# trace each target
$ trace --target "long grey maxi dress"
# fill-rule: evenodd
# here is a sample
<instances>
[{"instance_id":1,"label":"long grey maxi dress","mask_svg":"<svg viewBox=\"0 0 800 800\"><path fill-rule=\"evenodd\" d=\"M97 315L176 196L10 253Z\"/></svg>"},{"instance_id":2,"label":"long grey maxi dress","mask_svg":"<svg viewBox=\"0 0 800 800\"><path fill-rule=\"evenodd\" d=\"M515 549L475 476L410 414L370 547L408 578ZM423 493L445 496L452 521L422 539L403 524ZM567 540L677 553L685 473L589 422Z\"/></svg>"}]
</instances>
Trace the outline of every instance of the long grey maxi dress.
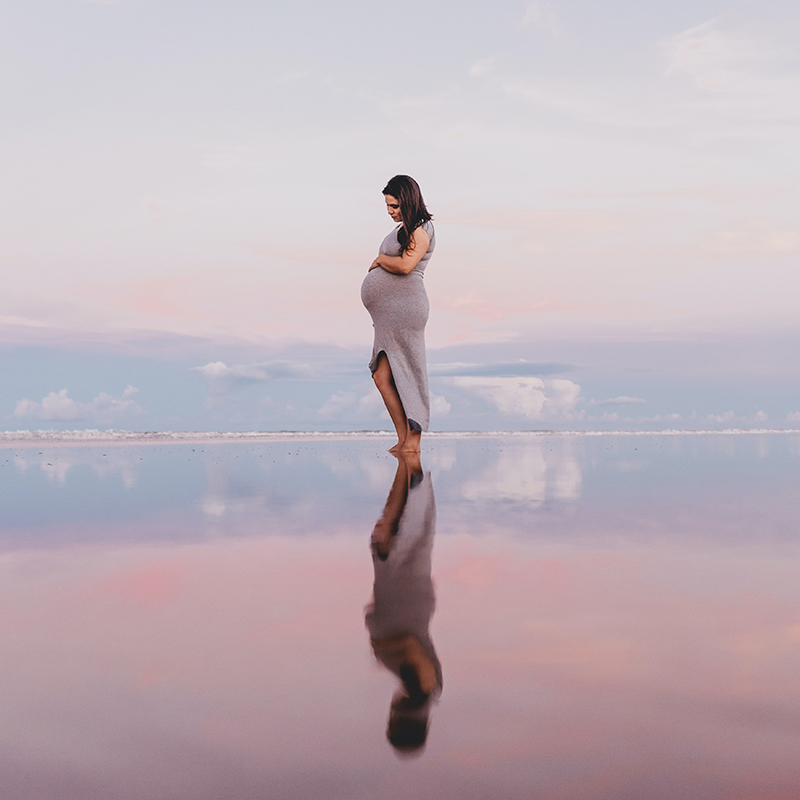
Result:
<instances>
[{"instance_id":1,"label":"long grey maxi dress","mask_svg":"<svg viewBox=\"0 0 800 800\"><path fill-rule=\"evenodd\" d=\"M411 429L427 431L429 426L430 408L424 332L429 313L429 303L423 280L424 271L435 247L435 233L431 221L422 224L430 239L430 244L424 256L409 274L401 275L391 273L379 267L368 272L361 286L362 302L371 315L374 326L374 341L370 369L374 374L381 351L388 359L396 386ZM382 241L379 253L391 256L400 256L401 248L397 235L402 226L398 226Z\"/></svg>"}]
</instances>

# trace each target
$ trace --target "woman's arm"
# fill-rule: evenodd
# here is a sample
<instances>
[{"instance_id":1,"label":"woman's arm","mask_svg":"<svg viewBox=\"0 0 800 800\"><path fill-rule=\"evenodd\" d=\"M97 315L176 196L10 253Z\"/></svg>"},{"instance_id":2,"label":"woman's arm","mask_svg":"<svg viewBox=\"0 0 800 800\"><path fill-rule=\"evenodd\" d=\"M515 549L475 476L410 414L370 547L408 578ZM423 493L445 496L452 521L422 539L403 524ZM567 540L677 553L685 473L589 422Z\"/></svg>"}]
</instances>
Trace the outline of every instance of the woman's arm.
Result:
<instances>
[{"instance_id":1,"label":"woman's arm","mask_svg":"<svg viewBox=\"0 0 800 800\"><path fill-rule=\"evenodd\" d=\"M393 274L408 274L415 268L427 251L430 243L430 238L426 231L421 226L414 230L413 243L401 256L391 256L380 254L373 262L368 271L380 267Z\"/></svg>"}]
</instances>

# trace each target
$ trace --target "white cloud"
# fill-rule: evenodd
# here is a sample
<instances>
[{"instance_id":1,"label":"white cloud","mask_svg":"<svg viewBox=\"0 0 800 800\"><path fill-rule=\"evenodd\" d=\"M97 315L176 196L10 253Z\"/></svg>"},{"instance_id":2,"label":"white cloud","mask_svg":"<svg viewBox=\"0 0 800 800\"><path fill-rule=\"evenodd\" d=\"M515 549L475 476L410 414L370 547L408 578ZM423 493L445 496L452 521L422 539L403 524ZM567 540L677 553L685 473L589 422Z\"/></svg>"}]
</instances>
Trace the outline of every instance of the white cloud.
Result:
<instances>
[{"instance_id":1,"label":"white cloud","mask_svg":"<svg viewBox=\"0 0 800 800\"><path fill-rule=\"evenodd\" d=\"M378 391L372 385L361 393L357 390L341 390L333 394L318 411L319 416L325 419L374 420L382 417L388 419L383 401ZM450 412L452 406L443 396L431 394L431 410L433 414L444 416Z\"/></svg>"},{"instance_id":2,"label":"white cloud","mask_svg":"<svg viewBox=\"0 0 800 800\"><path fill-rule=\"evenodd\" d=\"M333 394L318 411L319 416L325 419L340 418L359 419L363 418L374 419L385 409L380 395L375 388L371 387L362 393L351 390L341 390Z\"/></svg>"},{"instance_id":3,"label":"white cloud","mask_svg":"<svg viewBox=\"0 0 800 800\"><path fill-rule=\"evenodd\" d=\"M682 415L678 413L670 413L672 414L658 415L651 418L650 417L650 421L661 422L676 422L682 420Z\"/></svg>"},{"instance_id":4,"label":"white cloud","mask_svg":"<svg viewBox=\"0 0 800 800\"><path fill-rule=\"evenodd\" d=\"M741 108L750 118L779 120L783 123L800 115L800 76L786 70L783 49L775 40L746 28L737 29L725 28L721 16L662 40L658 43L666 60L666 74L685 78L704 93L715 93L719 100L727 96Z\"/></svg>"},{"instance_id":5,"label":"white cloud","mask_svg":"<svg viewBox=\"0 0 800 800\"><path fill-rule=\"evenodd\" d=\"M757 411L753 416L737 416L731 409L721 414L709 414L705 419L705 421L713 423L730 425L732 423L742 424L747 426L758 425L763 425L769 418L769 414L762 410ZM790 413L788 421L792 421Z\"/></svg>"},{"instance_id":6,"label":"white cloud","mask_svg":"<svg viewBox=\"0 0 800 800\"><path fill-rule=\"evenodd\" d=\"M546 362L534 362L523 359L510 361L495 360L488 362L448 362L428 365L429 376L444 377L460 377L464 376L497 377L527 376L535 374L540 376L561 373L574 368L569 364ZM470 306L465 298L455 300L451 307L459 311Z\"/></svg>"},{"instance_id":7,"label":"white cloud","mask_svg":"<svg viewBox=\"0 0 800 800\"><path fill-rule=\"evenodd\" d=\"M385 406L379 392L373 388L364 393L359 399L357 409L359 415L364 415L369 417L373 417L378 414L385 411Z\"/></svg>"},{"instance_id":8,"label":"white cloud","mask_svg":"<svg viewBox=\"0 0 800 800\"><path fill-rule=\"evenodd\" d=\"M724 30L721 26L722 17L715 17L699 25L663 39L659 43L666 60L667 73L680 73L690 76L700 87L714 89L729 88L737 82L743 62L753 60L757 53L754 43L741 31Z\"/></svg>"},{"instance_id":9,"label":"white cloud","mask_svg":"<svg viewBox=\"0 0 800 800\"><path fill-rule=\"evenodd\" d=\"M74 419L80 417L79 404L67 396L67 389L62 389L59 393L51 392L39 403L26 399L19 400L16 404L14 414L18 417L30 417L54 420L59 419L63 420Z\"/></svg>"},{"instance_id":10,"label":"white cloud","mask_svg":"<svg viewBox=\"0 0 800 800\"><path fill-rule=\"evenodd\" d=\"M311 371L308 365L285 360L247 364L240 364L229 366L220 361L209 363L203 366L190 368L190 371L196 372L208 381L215 382L225 381L262 382L288 378L298 379L311 377Z\"/></svg>"},{"instance_id":11,"label":"white cloud","mask_svg":"<svg viewBox=\"0 0 800 800\"><path fill-rule=\"evenodd\" d=\"M473 377L456 377L448 380L452 385L477 396L489 402L503 415L534 420L556 420L573 419L577 416L575 411L580 395L580 386L569 379L544 379L536 377L505 377L495 378Z\"/></svg>"},{"instance_id":12,"label":"white cloud","mask_svg":"<svg viewBox=\"0 0 800 800\"><path fill-rule=\"evenodd\" d=\"M436 415L445 416L449 413L452 407L451 405L443 396L431 394L431 412Z\"/></svg>"},{"instance_id":13,"label":"white cloud","mask_svg":"<svg viewBox=\"0 0 800 800\"><path fill-rule=\"evenodd\" d=\"M507 96L520 99L549 111L634 131L661 131L673 136L679 129L694 142L701 138L731 137L734 133L767 137L771 140L788 134L800 116L800 75L791 64L792 53L781 43L777 31L772 38L749 29L725 29L721 19L714 19L694 28L663 39L658 43L667 79L644 91L645 83L637 82L627 86L590 75L569 79L527 74L505 75L498 85Z\"/></svg>"},{"instance_id":14,"label":"white cloud","mask_svg":"<svg viewBox=\"0 0 800 800\"><path fill-rule=\"evenodd\" d=\"M644 399L635 397L619 396L618 397L605 399L600 401L593 399L588 402L586 406L590 407L616 405L642 404L648 402Z\"/></svg>"},{"instance_id":15,"label":"white cloud","mask_svg":"<svg viewBox=\"0 0 800 800\"><path fill-rule=\"evenodd\" d=\"M14 413L16 417L46 420L110 419L125 413L142 413L141 407L131 398L139 392L138 388L128 385L121 396L116 397L102 392L89 403L81 403L68 396L68 389L63 389L58 392L51 392L39 402L24 399L17 401Z\"/></svg>"},{"instance_id":16,"label":"white cloud","mask_svg":"<svg viewBox=\"0 0 800 800\"><path fill-rule=\"evenodd\" d=\"M302 380L312 378L312 372L308 364L286 360L277 360L257 363L228 365L223 361L210 362L202 366L192 367L189 371L198 373L206 382L209 394L206 407L211 408L222 403L233 388L247 384L290 379Z\"/></svg>"},{"instance_id":17,"label":"white cloud","mask_svg":"<svg viewBox=\"0 0 800 800\"><path fill-rule=\"evenodd\" d=\"M560 26L555 12L548 2L532 2L527 7L525 14L521 23L522 27L534 27L546 31L554 38L559 38L561 34Z\"/></svg>"},{"instance_id":18,"label":"white cloud","mask_svg":"<svg viewBox=\"0 0 800 800\"><path fill-rule=\"evenodd\" d=\"M736 418L735 413L731 410L718 415L708 415L707 420L711 422L720 423L727 423L732 421Z\"/></svg>"},{"instance_id":19,"label":"white cloud","mask_svg":"<svg viewBox=\"0 0 800 800\"><path fill-rule=\"evenodd\" d=\"M216 495L206 495L201 502L201 508L204 514L211 517L220 518L225 515L227 508L224 498L217 497Z\"/></svg>"},{"instance_id":20,"label":"white cloud","mask_svg":"<svg viewBox=\"0 0 800 800\"><path fill-rule=\"evenodd\" d=\"M469 69L469 75L473 77L478 77L486 74L492 71L494 67L494 58L484 58L473 64Z\"/></svg>"},{"instance_id":21,"label":"white cloud","mask_svg":"<svg viewBox=\"0 0 800 800\"><path fill-rule=\"evenodd\" d=\"M347 391L340 391L333 394L323 405L319 410L319 415L324 418L329 418L336 417L349 410L353 409L359 401L359 397L356 393Z\"/></svg>"},{"instance_id":22,"label":"white cloud","mask_svg":"<svg viewBox=\"0 0 800 800\"><path fill-rule=\"evenodd\" d=\"M787 416L787 421L792 422L800 422L800 412L790 412Z\"/></svg>"}]
</instances>

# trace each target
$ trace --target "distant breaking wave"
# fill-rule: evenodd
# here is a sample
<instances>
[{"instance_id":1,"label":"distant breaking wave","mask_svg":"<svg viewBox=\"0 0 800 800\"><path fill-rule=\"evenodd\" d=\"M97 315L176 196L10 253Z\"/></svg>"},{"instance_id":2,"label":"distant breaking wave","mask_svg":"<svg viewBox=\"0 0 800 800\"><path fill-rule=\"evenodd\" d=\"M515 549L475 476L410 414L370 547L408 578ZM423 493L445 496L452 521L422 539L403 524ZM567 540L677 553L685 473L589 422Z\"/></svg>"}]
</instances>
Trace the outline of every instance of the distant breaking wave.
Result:
<instances>
[{"instance_id":1,"label":"distant breaking wave","mask_svg":"<svg viewBox=\"0 0 800 800\"><path fill-rule=\"evenodd\" d=\"M39 442L46 443L121 443L125 442L141 444L150 443L264 441L277 441L290 439L303 440L367 439L394 436L392 431L280 431L276 432L256 431L241 432L231 431L203 432L164 431L160 432L139 432L91 429L71 431L12 431L0 432L0 445L6 444ZM425 437L442 438L490 438L503 437L528 438L556 436L561 437L622 436L731 435L777 434L800 433L800 429L784 429L766 428L748 429L730 428L717 430L697 430L675 429L637 431L616 430L564 431L542 430L506 431L448 431L427 433Z\"/></svg>"}]
</instances>

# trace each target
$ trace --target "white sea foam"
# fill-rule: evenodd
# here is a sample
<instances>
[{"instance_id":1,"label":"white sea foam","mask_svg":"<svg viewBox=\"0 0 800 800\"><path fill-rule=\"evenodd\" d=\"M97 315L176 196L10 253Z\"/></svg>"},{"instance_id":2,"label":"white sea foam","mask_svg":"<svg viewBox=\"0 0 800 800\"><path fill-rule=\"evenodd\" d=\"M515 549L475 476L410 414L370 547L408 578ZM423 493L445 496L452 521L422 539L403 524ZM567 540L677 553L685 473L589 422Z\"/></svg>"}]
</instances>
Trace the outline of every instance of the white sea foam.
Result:
<instances>
[{"instance_id":1,"label":"white sea foam","mask_svg":"<svg viewBox=\"0 0 800 800\"><path fill-rule=\"evenodd\" d=\"M342 439L384 437L391 435L388 431L318 432L286 431L273 432L259 431L242 432L238 431L159 431L137 432L114 430L91 430L61 431L45 430L0 432L0 445L24 443L77 443L81 444L104 443L130 443L134 444L229 441L247 441L260 440L269 441L291 439Z\"/></svg>"},{"instance_id":2,"label":"white sea foam","mask_svg":"<svg viewBox=\"0 0 800 800\"><path fill-rule=\"evenodd\" d=\"M61 431L45 430L29 431L25 430L0 432L0 447L33 444L67 444L120 443L143 444L154 443L264 441L297 440L344 440L382 438L394 436L390 431L245 431L187 432L183 431L137 432L114 430L91 430ZM542 430L508 431L459 431L429 432L425 437L440 438L527 438L550 437L637 436L757 435L800 434L800 429L755 428L751 429L731 428L718 430L697 430L675 429L635 431L615 430L564 431Z\"/></svg>"}]
</instances>

